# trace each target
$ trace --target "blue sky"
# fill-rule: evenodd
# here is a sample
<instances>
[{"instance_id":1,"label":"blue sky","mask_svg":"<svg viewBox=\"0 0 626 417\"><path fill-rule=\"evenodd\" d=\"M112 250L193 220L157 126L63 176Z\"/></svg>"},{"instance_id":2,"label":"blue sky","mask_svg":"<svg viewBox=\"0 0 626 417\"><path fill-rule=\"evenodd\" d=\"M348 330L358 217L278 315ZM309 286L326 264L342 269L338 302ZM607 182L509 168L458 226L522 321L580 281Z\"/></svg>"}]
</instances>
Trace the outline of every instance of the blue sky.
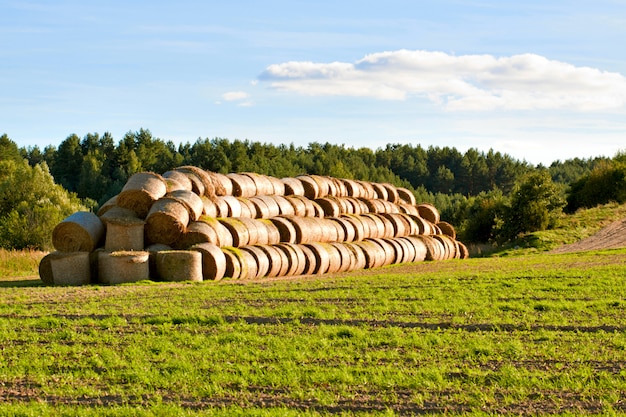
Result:
<instances>
[{"instance_id":1,"label":"blue sky","mask_svg":"<svg viewBox=\"0 0 626 417\"><path fill-rule=\"evenodd\" d=\"M564 1L453 0L317 1L117 1L20 1L0 0L0 130L21 146L56 146L72 133L111 132L117 141L127 132L147 128L157 137L177 143L217 137L306 146L309 142L328 142L375 149L393 143L499 151L535 164L578 157L611 156L626 146L626 0Z\"/></svg>"}]
</instances>

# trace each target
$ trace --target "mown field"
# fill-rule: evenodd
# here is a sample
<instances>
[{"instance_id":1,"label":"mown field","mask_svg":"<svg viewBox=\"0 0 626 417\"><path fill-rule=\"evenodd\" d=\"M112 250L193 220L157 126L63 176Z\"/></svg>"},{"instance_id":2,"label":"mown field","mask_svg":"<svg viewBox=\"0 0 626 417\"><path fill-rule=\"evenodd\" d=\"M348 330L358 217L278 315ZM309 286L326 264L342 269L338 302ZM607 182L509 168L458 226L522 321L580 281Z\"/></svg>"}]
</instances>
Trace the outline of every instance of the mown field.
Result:
<instances>
[{"instance_id":1,"label":"mown field","mask_svg":"<svg viewBox=\"0 0 626 417\"><path fill-rule=\"evenodd\" d=\"M621 414L626 412L626 249L557 255L541 254L402 265L342 275L273 280L244 283L229 281L188 284L144 283L122 286L44 287L33 277L4 278L0 283L0 415L144 415L148 416L211 415L400 415L446 413L451 414Z\"/></svg>"}]
</instances>

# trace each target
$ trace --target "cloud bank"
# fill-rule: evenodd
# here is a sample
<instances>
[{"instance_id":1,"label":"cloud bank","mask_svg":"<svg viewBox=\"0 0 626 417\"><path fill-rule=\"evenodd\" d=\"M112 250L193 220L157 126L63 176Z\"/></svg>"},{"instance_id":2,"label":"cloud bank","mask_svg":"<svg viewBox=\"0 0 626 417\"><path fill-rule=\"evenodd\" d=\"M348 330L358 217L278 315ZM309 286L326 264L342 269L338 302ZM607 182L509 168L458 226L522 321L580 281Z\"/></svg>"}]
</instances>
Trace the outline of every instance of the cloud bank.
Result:
<instances>
[{"instance_id":1,"label":"cloud bank","mask_svg":"<svg viewBox=\"0 0 626 417\"><path fill-rule=\"evenodd\" d=\"M385 100L406 100L412 97L424 97L449 111L493 110L498 109L514 110L563 109L582 111L607 110L626 106L626 78L620 74L587 67L579 67L533 54L524 54L507 57L495 57L491 55L467 55L457 56L444 53L418 50L399 50L371 54L354 63L337 62L321 63L294 61L268 66L258 78L273 88L305 95L368 97Z\"/></svg>"}]
</instances>

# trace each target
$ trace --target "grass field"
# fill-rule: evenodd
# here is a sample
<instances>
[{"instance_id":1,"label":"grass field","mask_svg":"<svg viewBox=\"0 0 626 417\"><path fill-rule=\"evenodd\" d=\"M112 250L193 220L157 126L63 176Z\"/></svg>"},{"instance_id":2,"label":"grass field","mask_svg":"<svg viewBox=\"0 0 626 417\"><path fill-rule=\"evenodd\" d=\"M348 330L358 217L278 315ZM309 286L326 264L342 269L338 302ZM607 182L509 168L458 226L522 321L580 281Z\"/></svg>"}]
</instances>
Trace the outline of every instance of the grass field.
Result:
<instances>
[{"instance_id":1,"label":"grass field","mask_svg":"<svg viewBox=\"0 0 626 417\"><path fill-rule=\"evenodd\" d=\"M185 284L146 283L119 286L45 287L28 274L0 282L0 415L172 415L396 415L441 413L458 414L623 414L626 410L626 249L558 255L538 254L403 265L340 275L239 283L232 281Z\"/></svg>"}]
</instances>

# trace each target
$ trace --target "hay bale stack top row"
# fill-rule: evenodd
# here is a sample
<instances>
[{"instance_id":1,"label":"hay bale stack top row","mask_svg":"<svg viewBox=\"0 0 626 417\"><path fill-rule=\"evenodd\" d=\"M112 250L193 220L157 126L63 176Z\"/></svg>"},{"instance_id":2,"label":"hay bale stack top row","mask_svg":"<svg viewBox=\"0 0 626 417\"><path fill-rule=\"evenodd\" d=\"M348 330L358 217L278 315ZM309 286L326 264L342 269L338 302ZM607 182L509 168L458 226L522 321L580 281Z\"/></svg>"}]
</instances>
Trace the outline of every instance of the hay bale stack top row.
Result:
<instances>
[{"instance_id":1,"label":"hay bale stack top row","mask_svg":"<svg viewBox=\"0 0 626 417\"><path fill-rule=\"evenodd\" d=\"M237 279L333 273L400 263L468 257L467 247L457 240L454 228L443 220L434 205L416 203L415 197L408 189L387 184L314 175L280 178L250 172L221 174L190 166L183 166L161 174L142 172L132 175L119 194L103 204L97 213L77 212L58 224L53 231L52 240L56 250L45 257L40 263L40 277L47 284L71 285L97 282L111 284L144 280L191 281L215 280L227 277Z\"/></svg>"}]
</instances>

